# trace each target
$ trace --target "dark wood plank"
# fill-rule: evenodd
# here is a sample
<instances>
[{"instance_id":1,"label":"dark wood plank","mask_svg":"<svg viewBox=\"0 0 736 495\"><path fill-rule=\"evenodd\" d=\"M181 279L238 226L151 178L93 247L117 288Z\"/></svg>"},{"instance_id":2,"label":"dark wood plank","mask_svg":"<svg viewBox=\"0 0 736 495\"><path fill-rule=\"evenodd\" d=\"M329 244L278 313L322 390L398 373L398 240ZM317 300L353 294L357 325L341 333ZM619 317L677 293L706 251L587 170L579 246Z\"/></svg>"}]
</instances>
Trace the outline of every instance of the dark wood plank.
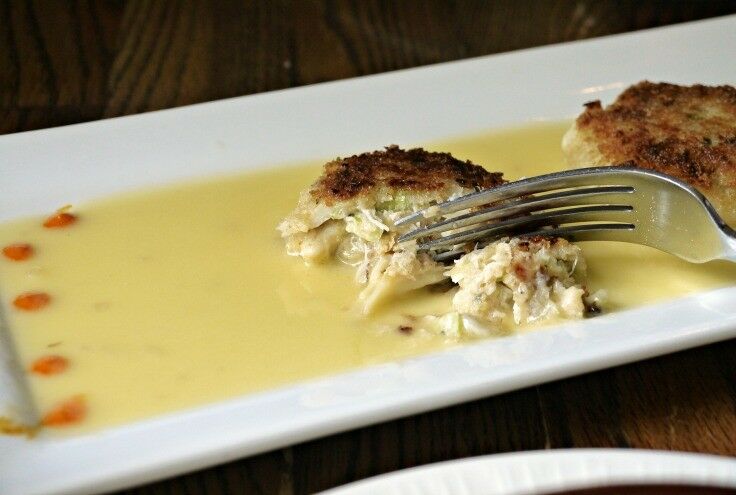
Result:
<instances>
[{"instance_id":1,"label":"dark wood plank","mask_svg":"<svg viewBox=\"0 0 736 495\"><path fill-rule=\"evenodd\" d=\"M311 1L278 0L270 2L224 0L213 4L205 0L132 0L127 2L95 0L57 1L5 0L0 3L0 134L127 114L469 57L650 27L735 12L734 1L680 2L511 1L395 2L333 0Z\"/></svg>"},{"instance_id":2,"label":"dark wood plank","mask_svg":"<svg viewBox=\"0 0 736 495\"><path fill-rule=\"evenodd\" d=\"M730 341L707 348L679 354L676 360L667 359L651 361L615 371L615 380L621 392L621 429L631 445L635 447L704 452L735 456L736 452L736 397L733 392L736 381L736 341Z\"/></svg>"},{"instance_id":3,"label":"dark wood plank","mask_svg":"<svg viewBox=\"0 0 736 495\"><path fill-rule=\"evenodd\" d=\"M297 493L309 493L381 473L428 463L477 455L492 452L508 452L521 450L544 449L547 445L546 428L536 393L532 390L516 392L497 397L431 412L339 435L328 440L319 440L294 447L293 477Z\"/></svg>"},{"instance_id":4,"label":"dark wood plank","mask_svg":"<svg viewBox=\"0 0 736 495\"><path fill-rule=\"evenodd\" d=\"M736 382L736 369L731 365L736 355L736 341L732 340L694 350L545 385L539 388L547 423L557 425L551 429L551 445L558 448L573 447L628 447L705 452L736 456L736 395L734 389Z\"/></svg>"},{"instance_id":5,"label":"dark wood plank","mask_svg":"<svg viewBox=\"0 0 736 495\"><path fill-rule=\"evenodd\" d=\"M291 449L285 449L252 457L244 461L226 464L202 471L155 483L122 492L128 495L145 495L234 494L250 494L259 495L288 494L293 493Z\"/></svg>"},{"instance_id":6,"label":"dark wood plank","mask_svg":"<svg viewBox=\"0 0 736 495\"><path fill-rule=\"evenodd\" d=\"M736 12L736 1L531 1L435 1L280 0L268 1L145 0L0 0L0 134L98 119L458 59L635 30ZM736 340L701 348L335 435L123 492L129 494L171 494L310 493L357 479L410 466L480 454L547 448L584 447L623 447L668 449L736 455Z\"/></svg>"}]
</instances>

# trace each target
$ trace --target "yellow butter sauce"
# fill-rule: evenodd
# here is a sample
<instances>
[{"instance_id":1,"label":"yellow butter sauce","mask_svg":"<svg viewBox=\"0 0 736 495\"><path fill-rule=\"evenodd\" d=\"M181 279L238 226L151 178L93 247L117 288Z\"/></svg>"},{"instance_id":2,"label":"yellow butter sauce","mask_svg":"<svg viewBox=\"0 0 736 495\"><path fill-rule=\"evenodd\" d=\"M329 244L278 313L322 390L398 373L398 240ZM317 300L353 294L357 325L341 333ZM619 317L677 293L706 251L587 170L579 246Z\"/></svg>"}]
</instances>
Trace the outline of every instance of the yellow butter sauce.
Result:
<instances>
[{"instance_id":1,"label":"yellow butter sauce","mask_svg":"<svg viewBox=\"0 0 736 495\"><path fill-rule=\"evenodd\" d=\"M351 269L336 264L307 268L299 259L287 257L274 226L294 207L298 192L312 182L321 170L318 164L309 164L119 196L75 207L79 220L67 229L42 229L43 216L0 225L0 246L18 242L34 245L34 257L21 263L0 259L0 296L22 364L29 366L37 357L51 353L64 356L70 363L64 372L51 376L28 375L34 401L42 413L72 395L83 394L89 406L85 420L65 430L75 433L123 423L365 365L429 352L453 345L439 337L402 333L396 330L397 315L439 313L449 309L448 295L420 293L393 303L368 320L359 319L351 309L358 291ZM728 264L691 265L647 248L618 244L592 243L583 246L589 262L589 287L606 289L610 298L606 310L617 310L733 283L736 279L736 269ZM448 151L515 178L558 170L564 167L559 144L566 124L543 124L430 144L429 149ZM20 312L10 304L17 293L41 290L51 295L51 304L36 312Z\"/></svg>"}]
</instances>

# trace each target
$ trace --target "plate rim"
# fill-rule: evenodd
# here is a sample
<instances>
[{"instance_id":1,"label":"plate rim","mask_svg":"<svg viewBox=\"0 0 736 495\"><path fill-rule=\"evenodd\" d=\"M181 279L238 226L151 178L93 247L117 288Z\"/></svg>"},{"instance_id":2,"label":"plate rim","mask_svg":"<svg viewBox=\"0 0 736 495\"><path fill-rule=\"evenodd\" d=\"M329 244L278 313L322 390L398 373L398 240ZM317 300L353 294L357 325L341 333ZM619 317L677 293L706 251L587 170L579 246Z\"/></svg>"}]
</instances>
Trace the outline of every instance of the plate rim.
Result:
<instances>
[{"instance_id":1,"label":"plate rim","mask_svg":"<svg viewBox=\"0 0 736 495\"><path fill-rule=\"evenodd\" d=\"M519 489L502 488L491 491L487 495L522 495L533 489L548 491L581 488L585 486L596 486L607 481L618 483L702 483L710 476L678 471L683 464L697 465L697 469L706 469L710 466L725 466L734 468L730 476L716 475L716 480L709 479L709 486L736 488L736 459L721 455L653 449L597 448L562 448L556 449L521 451L490 454L442 461L384 473L319 492L320 495L359 495L380 489L385 493L387 488L400 490L415 487L416 478L432 476L462 478L477 475L479 471L504 464L503 469L524 467L532 477L524 480L527 485ZM563 469L574 466L583 461L596 466L580 478L551 480L542 478L534 469L542 466L556 465ZM664 466L664 473L648 473L642 470L641 463L647 466L656 465ZM621 458L625 463L622 470L617 464ZM443 489L436 493L449 493Z\"/></svg>"}]
</instances>

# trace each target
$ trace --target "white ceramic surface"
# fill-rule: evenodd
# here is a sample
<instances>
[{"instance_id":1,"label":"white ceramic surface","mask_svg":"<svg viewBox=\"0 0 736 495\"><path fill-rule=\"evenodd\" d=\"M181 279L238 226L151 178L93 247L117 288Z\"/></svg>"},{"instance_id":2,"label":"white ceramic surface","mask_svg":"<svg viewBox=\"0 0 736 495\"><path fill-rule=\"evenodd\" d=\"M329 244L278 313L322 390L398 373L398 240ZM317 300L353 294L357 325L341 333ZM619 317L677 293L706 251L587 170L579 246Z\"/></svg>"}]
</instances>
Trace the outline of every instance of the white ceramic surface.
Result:
<instances>
[{"instance_id":1,"label":"white ceramic surface","mask_svg":"<svg viewBox=\"0 0 736 495\"><path fill-rule=\"evenodd\" d=\"M538 120L568 118L580 112L582 102L598 98L609 100L628 84L644 79L689 83L735 84L736 16L662 29L517 52L345 81L233 99L141 115L0 137L0 220L46 211L71 201L75 203L117 191L182 179L260 168L290 161L329 157L378 147L390 143L408 144ZM736 286L650 307L609 315L544 331L483 342L450 351L363 369L69 439L0 437L0 494L9 495L92 493L138 484L332 433L535 384L734 337L736 333Z\"/></svg>"},{"instance_id":2,"label":"white ceramic surface","mask_svg":"<svg viewBox=\"0 0 736 495\"><path fill-rule=\"evenodd\" d=\"M682 484L736 488L736 459L707 455L654 451L611 449L576 449L572 450L554 450L492 455L445 462L399 471L356 482L324 493L330 495L528 495L586 487L620 484Z\"/></svg>"}]
</instances>

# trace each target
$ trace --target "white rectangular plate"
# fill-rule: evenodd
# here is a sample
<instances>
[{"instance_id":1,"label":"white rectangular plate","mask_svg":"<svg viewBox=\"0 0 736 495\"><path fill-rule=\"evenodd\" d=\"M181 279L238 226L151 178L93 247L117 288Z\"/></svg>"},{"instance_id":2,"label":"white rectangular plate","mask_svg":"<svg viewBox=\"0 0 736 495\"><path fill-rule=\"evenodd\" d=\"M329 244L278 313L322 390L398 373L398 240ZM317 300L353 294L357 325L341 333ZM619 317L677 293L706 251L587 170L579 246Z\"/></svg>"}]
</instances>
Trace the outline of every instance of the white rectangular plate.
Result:
<instances>
[{"instance_id":1,"label":"white rectangular plate","mask_svg":"<svg viewBox=\"0 0 736 495\"><path fill-rule=\"evenodd\" d=\"M537 120L571 118L579 112L583 102L593 99L609 100L629 84L645 79L682 83L735 84L736 78L733 50L736 45L736 16L710 21L476 59L109 120L0 137L0 220L45 212L71 200L75 203L118 191L194 177L261 168L288 161L322 158L379 147L389 143L413 143ZM340 431L736 336L736 286L671 302L561 326L550 330L487 341L441 353L363 369L69 439L0 437L0 492L6 495L89 493L130 486Z\"/></svg>"}]
</instances>

